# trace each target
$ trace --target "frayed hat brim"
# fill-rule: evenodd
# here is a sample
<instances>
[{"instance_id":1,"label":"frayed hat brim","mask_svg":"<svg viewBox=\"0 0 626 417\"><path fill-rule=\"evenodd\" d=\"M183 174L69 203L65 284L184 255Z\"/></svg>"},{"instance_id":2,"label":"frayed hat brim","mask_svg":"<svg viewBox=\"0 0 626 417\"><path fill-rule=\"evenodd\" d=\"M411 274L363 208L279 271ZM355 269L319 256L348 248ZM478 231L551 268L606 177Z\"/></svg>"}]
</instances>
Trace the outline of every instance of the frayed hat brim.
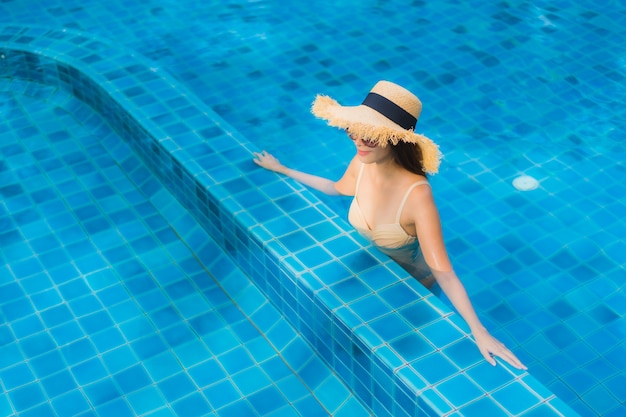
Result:
<instances>
[{"instance_id":1,"label":"frayed hat brim","mask_svg":"<svg viewBox=\"0 0 626 417\"><path fill-rule=\"evenodd\" d=\"M441 156L438 146L429 138L413 131L404 129L375 110L364 105L354 106L343 106L329 96L318 95L312 105L311 112L317 117L327 121L328 125L349 131L354 134L365 137L384 148L388 143L396 144L400 141L419 144L422 154L422 163L424 171L429 174L434 174L438 172Z\"/></svg>"}]
</instances>

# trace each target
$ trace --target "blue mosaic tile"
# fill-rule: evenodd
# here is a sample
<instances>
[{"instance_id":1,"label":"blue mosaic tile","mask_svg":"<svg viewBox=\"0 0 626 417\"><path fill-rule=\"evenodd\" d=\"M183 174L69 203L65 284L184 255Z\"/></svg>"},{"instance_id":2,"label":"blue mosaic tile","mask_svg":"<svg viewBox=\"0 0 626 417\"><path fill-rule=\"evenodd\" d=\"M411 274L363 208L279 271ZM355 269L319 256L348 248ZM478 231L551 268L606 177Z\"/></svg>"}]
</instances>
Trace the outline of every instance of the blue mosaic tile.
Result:
<instances>
[{"instance_id":1,"label":"blue mosaic tile","mask_svg":"<svg viewBox=\"0 0 626 417\"><path fill-rule=\"evenodd\" d=\"M15 388L26 384L26 383L34 381L34 375L26 364L20 364L6 369L1 372L3 383L6 389L10 390Z\"/></svg>"},{"instance_id":2,"label":"blue mosaic tile","mask_svg":"<svg viewBox=\"0 0 626 417\"><path fill-rule=\"evenodd\" d=\"M199 393L194 393L189 396L182 399L172 404L172 407L178 415L205 415L211 411L211 408L206 399Z\"/></svg>"},{"instance_id":3,"label":"blue mosaic tile","mask_svg":"<svg viewBox=\"0 0 626 417\"><path fill-rule=\"evenodd\" d=\"M378 319L368 322L373 331L377 333L382 339L390 341L413 331L413 328L405 321L396 315L388 315Z\"/></svg>"},{"instance_id":4,"label":"blue mosaic tile","mask_svg":"<svg viewBox=\"0 0 626 417\"><path fill-rule=\"evenodd\" d=\"M225 380L209 387L204 391L206 397L211 404L214 409L217 409L234 402L241 398L241 394L238 393L234 385L229 380Z\"/></svg>"},{"instance_id":5,"label":"blue mosaic tile","mask_svg":"<svg viewBox=\"0 0 626 417\"><path fill-rule=\"evenodd\" d=\"M495 416L499 415L503 415L504 412L502 408L501 408L489 398L483 398L475 401L461 408L461 413L465 413L469 415L491 415ZM546 415L551 415L551 409L550 411L546 411ZM540 413L537 415L541 415Z\"/></svg>"},{"instance_id":6,"label":"blue mosaic tile","mask_svg":"<svg viewBox=\"0 0 626 417\"><path fill-rule=\"evenodd\" d=\"M596 51L606 44L608 37L598 37L603 32L613 30L615 26L602 18L606 13L595 13L590 5L580 5L575 8L553 8L540 24L532 15L530 19L526 8L501 10L501 5L488 5L468 13L441 13L441 6L423 6L421 24L426 25L430 19L440 19L448 24L439 24L442 29L457 27L454 31L446 34L446 46L442 49L436 38L442 38L437 31L421 31L427 49L422 52L430 57L419 71L405 67L400 55L394 55L401 50L390 49L388 57L379 57L373 62L359 62L361 71L357 77L348 70L338 68L336 61L327 57L324 49L306 42L298 43L299 39L290 36L285 40L286 48L280 48L282 62L294 64L300 71L293 70L294 65L281 65L277 67L275 59L257 59L258 67L255 71L230 64L233 56L225 56L222 65L212 65L214 56L219 54L220 48L210 48L212 52L190 53L187 45L180 39L171 39L179 48L174 49L166 45L164 40L151 36L151 42L145 42L132 36L123 36L129 34L128 28L121 26L108 10L94 9L90 6L80 10L99 11L97 22L105 22L118 28L118 36L133 47L146 51L145 55L168 65L171 59L169 54L158 54L157 49L160 45L169 51L177 50L184 58L189 57L196 65L197 70L181 70L171 66L174 73L194 87L194 91L203 92L203 98L224 116L235 117L232 108L238 108L242 115L241 126L259 138L273 138L265 144L259 142L260 146L270 149L276 147L275 138L280 135L267 134L273 129L288 129L290 134L283 135L290 138L308 135L316 131L317 125L307 125L308 109L298 110L295 104L292 111L297 114L301 110L297 125L290 115L283 115L277 120L271 106L261 109L254 105L254 116L245 115L246 104L261 101L251 99L251 95L258 94L261 99L268 99L270 84L263 88L247 88L241 82L243 92L229 91L228 104L220 97L221 89L209 88L206 78L201 76L203 72L212 74L211 82L216 72L223 71L229 79L249 80L259 87L259 78L275 77L282 71L290 71L289 78L294 80L288 83L282 82L280 86L285 95L289 92L299 96L289 99L290 103L304 102L304 97L311 97L315 92L341 88L342 93L350 97L357 97L356 90L362 90L361 84L377 79L381 73L394 76L403 83L417 83L423 91L424 103L431 103L429 109L444 108L441 114L425 112L423 126L432 126L438 136L451 138L449 144L442 138L444 151L452 148L459 149L457 159L449 161L453 169L458 170L457 181L450 174L450 181L467 185L474 196L490 196L486 186L497 183L497 195L509 192L503 181L497 182L493 175L481 175L482 167L493 167L492 173L507 180L513 178L513 173L528 166L527 162L512 159L513 154L507 147L512 143L508 139L512 137L526 148L530 141L545 143L546 135L536 131L536 126L554 135L560 135L557 122L563 123L570 111L578 120L575 103L566 103L551 110L549 100L542 100L542 112L533 112L527 100L519 100L519 91L534 92L536 97L551 96L555 102L559 101L554 93L576 100L581 97L578 93L593 97L602 97L612 83L617 83L622 79L619 72L615 71L608 62L609 53L595 53L592 57L604 63L588 65L568 65L569 60L565 59L555 65L570 73L566 76L542 77L545 68L538 64L539 59L529 59L525 65L519 56L528 54L534 57L541 52L550 51L549 46L542 44L540 48L536 48L538 38L532 35L536 30L541 36L548 37L561 47L560 52L568 57L577 57L574 61L579 62L579 51ZM542 187L538 192L549 190L557 192L555 201L571 201L574 206L581 198L581 193L568 191L571 186L569 179L579 179L568 169L561 169L566 165L574 165L585 159L594 162L582 165L578 172L592 171L600 163L607 167L607 157L599 158L577 149L560 154L555 158L549 146L542 146L542 152L530 152L530 161L535 164L543 164L544 170L533 170L547 177L554 172L558 174L542 180ZM538 273L526 274L536 279L526 279L533 294L542 295L539 301L541 306L548 305L557 296L574 288L574 281L563 279L558 283L549 275L542 274L546 266L553 267L577 261L575 257L560 254L553 248L559 248L561 240L574 242L578 236L570 231L562 233L547 215L539 220L542 228L559 237L542 246L541 254L547 259L537 269ZM101 65L105 60L100 60L91 52L83 54L78 47L91 37L67 33L61 35L42 29L34 29L31 33L22 32L15 42L25 46L29 44L49 45L54 38L59 50L64 51L71 57L85 63ZM479 262L476 269L472 269L473 264L462 257L465 270L476 271L473 275L479 279L503 273L520 276L520 260L512 258L505 260L488 258L488 261L497 261L495 269L491 267L487 275ZM137 78L154 83L155 79L150 72L143 73L136 68L125 69L114 85L128 95L121 101L126 104L141 96L141 90L132 90L132 82ZM486 220L480 216L474 221L475 227L490 231L497 242L500 231L509 232L511 227L521 224L523 217L515 213L502 214L502 224L496 219ZM310 155L297 150L290 155L278 155L286 161L299 161L306 167L319 168L321 172L333 171L335 163L328 163L329 159L321 157L319 161L310 161ZM576 26L579 30L575 33L585 33L583 44L575 50L570 49L568 42L563 42L562 35L570 32ZM345 42L351 51L360 50L364 53L356 55L368 57L367 42L360 35L354 34L355 39ZM615 267L606 257L592 257L589 263L591 268L605 270ZM360 15L336 6L332 12L333 19L343 19L343 13L350 13L350 21L358 27ZM67 11L48 12L48 8L42 8L40 19L55 23L60 15L75 13ZM107 25L106 30L98 29L105 26L81 19L69 26L87 26L106 35L113 33ZM557 210L564 204L553 204L555 210L550 209L546 203L545 207L567 221L576 218L573 210ZM573 129L575 133L570 137L567 148L583 141L575 136L588 137L587 126ZM11 7L4 15L17 21L30 14L24 9L18 9ZM598 220L597 214L588 218L595 224L591 228L588 222L583 229L588 236L597 227L608 227L607 223ZM54 256L70 261L64 250L44 258L42 265L47 268L54 265ZM315 38L320 42L326 38L335 38L320 32L321 27L329 28L334 25L316 25L304 33L320 34ZM459 96L458 90L468 87L482 92L480 99L473 94L464 95L467 101L453 100ZM398 33L391 31L375 41L385 39L391 45L398 45L402 38ZM14 246L2 256L19 255L15 259L25 259L27 251L18 245ZM259 57L274 57L269 43L258 43ZM13 317L24 318L31 312L26 304L9 305L18 309ZM565 344L557 330L551 331L547 343ZM498 322L497 318L502 316L497 314L488 323L490 327L499 327L516 321L506 320ZM73 83L68 76L75 75L69 68L61 66L61 73L67 83ZM161 297L143 300L149 310L154 309ZM24 205L27 200L17 195L15 201L8 203L11 208ZM112 60L119 59L122 63L129 58L122 51L111 55ZM521 82L528 88L522 89L508 88L509 79L517 83ZM480 242L475 246L479 251L494 247L489 240L484 245ZM483 51L467 45L468 39L484 45ZM487 17L489 31L471 30L466 28L485 27L483 17ZM501 69L513 64L516 69L513 77ZM558 318L550 317L549 328L558 329ZM168 13L160 16L175 16L180 9L171 6ZM222 171L225 179L230 179L234 172L229 168ZM547 314L534 314L528 318L533 321L547 317ZM54 281L61 284L68 281L58 272ZM32 69L31 62L25 60L27 71L40 79ZM199 12L202 16L220 27L224 24ZM480 178L479 183L464 182L467 176ZM451 192L447 201L458 201L458 194ZM502 83L481 84L484 79L498 80ZM19 132L26 137L33 134L29 129L23 129ZM480 42L480 37L487 33L491 42ZM254 48L243 48L242 55L250 54ZM87 90L97 91L96 86L87 82ZM599 181L609 182L611 177L598 176ZM112 291L107 293L109 303L115 299ZM479 127L473 120L485 120L484 126ZM483 128L495 130L494 135L487 135ZM139 197L132 192L128 198L133 202ZM459 112L455 106L448 103L457 103L465 111ZM69 243L75 243L85 238L76 236ZM462 25L454 20L456 16L463 16ZM472 152L463 153L464 146L471 146ZM304 74L315 74L308 83ZM35 228L26 226L29 235L35 232ZM585 273L578 269L577 278L585 277ZM551 115L547 122L537 115ZM384 288L370 280L370 287ZM178 109L177 103L170 103L169 109ZM609 242L606 236L597 236L603 240L603 245ZM326 16L323 9L315 12L319 16ZM452 170L446 167L442 174L449 175ZM89 226L98 230L101 224L94 223ZM192 27L190 31L202 33L200 28ZM212 34L196 37L202 39L210 39ZM338 213L346 208L337 203ZM70 178L74 173L68 170L64 175ZM499 143L491 140L488 136L498 137ZM46 33L50 34L42 40L37 37ZM158 13L153 13L149 19L157 19ZM480 11L486 13L476 16L472 13ZM242 100L240 106L233 103L238 99ZM271 66L264 67L263 62L271 62ZM473 162L469 164L462 163L467 158ZM601 349L611 350L607 343ZM5 30L4 35L18 30ZM572 89L573 84L577 86L576 95ZM463 199L469 204L475 203L470 199ZM305 15L307 10L303 9L299 15ZM255 43L254 38L248 38L248 42ZM525 36L511 36L519 32ZM172 128L176 123L165 123ZM577 250L583 256L588 252ZM103 43L93 42L100 48ZM547 283L543 287L535 282ZM574 341L567 349L577 345ZM195 173L192 163L189 170ZM207 60L205 54L213 54ZM590 204L578 206L589 208ZM185 58L176 61L188 62ZM565 20L561 16L574 18ZM569 351L580 356L580 352ZM600 30L599 26L610 28ZM569 123L573 126L580 126L576 123ZM368 11L364 8L363 13L367 15ZM253 14L253 10L243 12ZM224 49L232 52L232 47ZM485 142L494 146L484 146ZM458 221L460 225L469 223ZM79 206L84 205L77 199ZM539 218L537 209L534 214ZM528 22L537 22L534 26ZM156 92L160 88L150 89ZM523 121L518 115L524 115ZM65 144L61 148L69 149ZM595 345L602 346L596 340ZM469 74L476 74L469 79ZM86 81L78 77L78 81ZM228 155L236 156L236 152ZM475 284L479 289L483 286ZM299 23L298 31L302 30ZM233 20L235 15L229 15ZM517 53L511 54L511 49ZM120 406L119 411L125 409ZM617 49L612 47L606 50Z\"/></svg>"},{"instance_id":7,"label":"blue mosaic tile","mask_svg":"<svg viewBox=\"0 0 626 417\"><path fill-rule=\"evenodd\" d=\"M79 414L87 410L90 408L89 404L83 395L78 391L73 391L58 397L52 401L52 406L56 409L61 413L72 414Z\"/></svg>"},{"instance_id":8,"label":"blue mosaic tile","mask_svg":"<svg viewBox=\"0 0 626 417\"><path fill-rule=\"evenodd\" d=\"M464 338L447 345L443 350L448 358L454 362L458 367L466 369L483 361L483 358L479 351L473 348L473 342L468 338Z\"/></svg>"},{"instance_id":9,"label":"blue mosaic tile","mask_svg":"<svg viewBox=\"0 0 626 417\"><path fill-rule=\"evenodd\" d=\"M126 397L133 411L137 414L146 413L165 405L165 400L155 387L151 386L130 394Z\"/></svg>"},{"instance_id":10,"label":"blue mosaic tile","mask_svg":"<svg viewBox=\"0 0 626 417\"><path fill-rule=\"evenodd\" d=\"M44 392L38 384L33 383L22 386L13 390L8 394L13 406L18 413L23 411L35 404L40 404L46 400Z\"/></svg>"},{"instance_id":11,"label":"blue mosaic tile","mask_svg":"<svg viewBox=\"0 0 626 417\"><path fill-rule=\"evenodd\" d=\"M131 242L127 245L115 235L105 235L94 229L93 245L87 241L77 225L61 234L67 251L58 250L45 261L52 264L59 261L59 254L68 255L75 260L78 270L69 265L60 267L52 277L60 284L58 293L50 290L42 293L35 300L37 306L45 310L41 321L32 316L16 321L14 326L27 354L36 356L32 361L33 370L44 379L41 384L49 396L63 398L73 395L78 380L98 412L125 415L143 406L114 399L120 392L106 381L96 381L114 372L119 389L130 393L152 384L152 379L166 380L180 374L180 359L184 367L190 367L212 354L200 342L180 344L188 333L181 325L181 316L172 322L172 314L162 314L168 310L158 306L171 300L182 317L195 317L212 308L196 292L190 281L172 280L169 274L163 275L164 293L157 292L154 282L142 274L143 267L140 261L127 261L137 253L147 253L158 247L144 235L148 230L132 220L135 215L131 210L115 210L124 200L115 201L109 198L113 190L102 186L104 177L79 169L76 174L85 176L83 182L97 189L92 194L97 198L107 197L113 212L112 219ZM103 215L87 194L78 192L71 197L79 220L88 225L97 216ZM243 309L252 313L265 302L262 293L250 289L239 293L237 299ZM158 354L167 350L161 338L152 335L151 321L163 328L163 339L178 346L175 351L179 359L172 359L170 368L163 368L164 356ZM193 396L172 401L174 410L211 409L204 397ZM26 276L32 290L39 291L41 286L31 276L42 270L37 265L34 270L26 260L15 266L19 276ZM277 354L269 344L257 344L253 351L256 360L265 360ZM244 340L255 340L256 330L243 322L232 329ZM185 274L205 273L196 261L180 262ZM56 350L45 354L48 344L41 337L66 345L63 357ZM178 227L194 230L193 222L172 212L178 219L172 223ZM124 281L126 289L137 296L139 304L131 301L120 286L119 274L130 277ZM159 357L159 371L146 362L146 371L136 365L138 359L148 360ZM148 206L139 204L134 209L141 215L151 215L157 212ZM70 412L76 413L90 409L85 400L78 401ZM116 248L107 252L106 259L91 254L99 247ZM45 413L51 408L40 405L25 411L24 415L38 412ZM57 217L61 226L74 225L73 216ZM149 264L159 268L167 264L155 258L142 258ZM74 377L58 372L64 369L68 362L73 364ZM119 262L118 273L106 268L108 261ZM240 277L232 276L230 285L234 289L243 282ZM40 247L54 243L56 238L40 238ZM83 186L73 181L66 184L66 191ZM142 317L142 307L155 312L147 319ZM139 200L139 195L126 192L126 199ZM127 181L118 181L118 186L130 190ZM204 243L206 235L188 238ZM49 336L42 332L44 326L52 326ZM123 334L131 340L132 350L127 347ZM80 274L87 274L87 280L73 280ZM62 206L49 211L53 214L62 213ZM65 299L69 301L69 308L57 304ZM102 361L90 356L102 351ZM142 181L140 171L135 171L135 180ZM119 323L122 333L112 326L114 321ZM61 402L55 401L52 405L62 409ZM36 328L40 335L28 337ZM152 221L163 228L168 223ZM39 281L51 283L41 274ZM88 334L93 344L84 338L84 332ZM73 174L67 171L64 178L72 178ZM233 347L241 342L233 338ZM156 404L149 409L165 405L162 400L161 405ZM7 380L18 382L7 374ZM9 354L8 360L17 359ZM281 316L274 316L273 323ZM22 378L28 375L20 371ZM93 296L91 290L99 291Z\"/></svg>"},{"instance_id":12,"label":"blue mosaic tile","mask_svg":"<svg viewBox=\"0 0 626 417\"><path fill-rule=\"evenodd\" d=\"M415 333L408 333L403 336L391 342L390 345L394 351L395 351L403 358L408 361L412 361L417 360L432 352L433 348L424 338ZM447 372L451 370L451 368L447 368L441 372Z\"/></svg>"},{"instance_id":13,"label":"blue mosaic tile","mask_svg":"<svg viewBox=\"0 0 626 417\"><path fill-rule=\"evenodd\" d=\"M97 408L97 412L100 414L113 414L121 416L132 416L133 413L129 405L123 399L117 399L112 401Z\"/></svg>"},{"instance_id":14,"label":"blue mosaic tile","mask_svg":"<svg viewBox=\"0 0 626 417\"><path fill-rule=\"evenodd\" d=\"M457 375L446 381L445 381L437 386L437 390L441 393L443 397L457 408L459 408L484 394L484 392L477 385L464 375Z\"/></svg>"},{"instance_id":15,"label":"blue mosaic tile","mask_svg":"<svg viewBox=\"0 0 626 417\"><path fill-rule=\"evenodd\" d=\"M528 403L533 401L539 404L539 399L531 394L522 384L510 384L496 391L491 394L497 402L503 405L506 409L522 411L528 408Z\"/></svg>"},{"instance_id":16,"label":"blue mosaic tile","mask_svg":"<svg viewBox=\"0 0 626 417\"><path fill-rule=\"evenodd\" d=\"M459 333L457 328L449 322L444 320L441 320L423 327L418 332L426 337L425 338L437 348L442 348L455 342L462 338L462 337Z\"/></svg>"}]
</instances>

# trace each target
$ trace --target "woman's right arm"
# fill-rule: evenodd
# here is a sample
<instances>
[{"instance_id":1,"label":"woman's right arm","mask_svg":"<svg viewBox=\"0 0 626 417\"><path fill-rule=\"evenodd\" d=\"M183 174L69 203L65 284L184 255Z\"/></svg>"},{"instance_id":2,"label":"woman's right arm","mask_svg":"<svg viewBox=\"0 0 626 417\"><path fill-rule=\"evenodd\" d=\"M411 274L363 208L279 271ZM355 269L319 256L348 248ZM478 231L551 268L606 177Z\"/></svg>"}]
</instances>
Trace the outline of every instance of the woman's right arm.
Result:
<instances>
[{"instance_id":1,"label":"woman's right arm","mask_svg":"<svg viewBox=\"0 0 626 417\"><path fill-rule=\"evenodd\" d=\"M254 153L255 158L253 160L256 164L266 169L288 176L305 185L329 195L353 195L349 192L350 188L347 184L349 176L348 174L353 164L352 163L342 178L336 182L329 179L295 170L287 167L281 163L277 158L265 151L258 153Z\"/></svg>"},{"instance_id":2,"label":"woman's right arm","mask_svg":"<svg viewBox=\"0 0 626 417\"><path fill-rule=\"evenodd\" d=\"M279 162L281 161L265 151L258 153L254 153L255 158L253 160L256 164L266 169L288 176L305 185L329 195L340 195L339 191L335 188L335 182L328 179L299 171L287 167Z\"/></svg>"}]
</instances>

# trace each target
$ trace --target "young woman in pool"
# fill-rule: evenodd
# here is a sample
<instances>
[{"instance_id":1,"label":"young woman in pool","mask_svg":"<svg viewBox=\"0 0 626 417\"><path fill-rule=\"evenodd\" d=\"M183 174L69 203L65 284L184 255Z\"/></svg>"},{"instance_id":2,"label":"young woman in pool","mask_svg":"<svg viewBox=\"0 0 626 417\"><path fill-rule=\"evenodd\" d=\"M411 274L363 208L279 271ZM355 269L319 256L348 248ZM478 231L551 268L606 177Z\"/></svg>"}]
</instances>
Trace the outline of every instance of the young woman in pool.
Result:
<instances>
[{"instance_id":1,"label":"young woman in pool","mask_svg":"<svg viewBox=\"0 0 626 417\"><path fill-rule=\"evenodd\" d=\"M354 196L347 218L354 228L384 253L392 258L427 287L438 285L470 327L480 351L488 362L495 366L494 356L498 356L518 369L527 369L513 353L491 335L481 323L460 280L455 273L446 251L439 216L426 175L438 172L440 157L439 148L428 138L413 131L421 110L421 103L417 97L399 85L386 81L379 81L360 106L343 106L327 96L317 96L311 111L318 117L327 120L329 125L344 129L355 145L356 153L341 179L334 181L288 168L267 152L255 153L254 162L264 168L289 176L302 183L327 194Z\"/></svg>"}]
</instances>

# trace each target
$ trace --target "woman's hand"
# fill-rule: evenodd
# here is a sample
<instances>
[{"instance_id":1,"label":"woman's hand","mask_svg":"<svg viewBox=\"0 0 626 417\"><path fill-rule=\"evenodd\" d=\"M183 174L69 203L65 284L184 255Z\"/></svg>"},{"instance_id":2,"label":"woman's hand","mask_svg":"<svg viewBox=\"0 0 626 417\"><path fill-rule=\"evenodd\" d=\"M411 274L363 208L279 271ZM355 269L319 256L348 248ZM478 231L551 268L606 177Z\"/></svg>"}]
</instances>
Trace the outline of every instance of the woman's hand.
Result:
<instances>
[{"instance_id":1,"label":"woman's hand","mask_svg":"<svg viewBox=\"0 0 626 417\"><path fill-rule=\"evenodd\" d=\"M329 195L340 195L335 186L335 182L325 178L309 174L293 169L287 167L280 163L280 161L272 155L265 151L259 153L255 152L253 161L258 165L266 169L288 176L305 185Z\"/></svg>"},{"instance_id":2,"label":"woman's hand","mask_svg":"<svg viewBox=\"0 0 626 417\"><path fill-rule=\"evenodd\" d=\"M255 152L253 153L255 157L253 160L256 164L264 168L275 172L284 173L286 169L286 167L280 163L280 161L272 155L265 151L259 153Z\"/></svg>"},{"instance_id":3,"label":"woman's hand","mask_svg":"<svg viewBox=\"0 0 626 417\"><path fill-rule=\"evenodd\" d=\"M517 369L527 369L515 355L502 343L493 337L485 328L481 323L475 312L464 287L453 270L449 271L439 271L431 267L431 270L441 288L456 309L468 324L473 334L479 350L486 360L492 365L496 366L495 356L499 357ZM422 240L420 237L420 244Z\"/></svg>"},{"instance_id":4,"label":"woman's hand","mask_svg":"<svg viewBox=\"0 0 626 417\"><path fill-rule=\"evenodd\" d=\"M481 353L490 364L494 366L496 365L495 356L499 357L514 367L518 369L526 370L527 368L506 346L488 333L487 330L482 330L474 333L475 340Z\"/></svg>"}]
</instances>

